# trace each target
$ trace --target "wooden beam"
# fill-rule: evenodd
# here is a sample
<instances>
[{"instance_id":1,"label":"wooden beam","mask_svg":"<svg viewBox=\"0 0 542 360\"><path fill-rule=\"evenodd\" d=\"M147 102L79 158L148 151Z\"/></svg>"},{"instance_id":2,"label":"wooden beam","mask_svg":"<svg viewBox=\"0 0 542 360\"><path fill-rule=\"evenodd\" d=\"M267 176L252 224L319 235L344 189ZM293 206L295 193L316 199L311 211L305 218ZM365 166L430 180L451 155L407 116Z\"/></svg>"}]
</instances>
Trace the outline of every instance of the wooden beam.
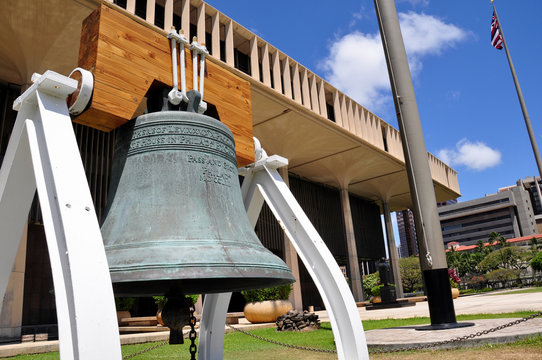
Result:
<instances>
[{"instance_id":1,"label":"wooden beam","mask_svg":"<svg viewBox=\"0 0 542 360\"><path fill-rule=\"evenodd\" d=\"M146 106L146 95L149 90L173 86L170 44L165 33L151 26L145 26L121 11L103 4L83 22L79 58L79 66L94 73L94 92L89 109L79 116L74 121L105 131L109 131L142 114ZM227 125L233 132L236 144L238 164L242 166L254 161L253 136L250 83L211 61L206 61L204 101L215 106L221 121ZM187 80L192 78L192 56L187 47L185 59ZM187 81L189 91L193 81Z\"/></svg>"}]
</instances>

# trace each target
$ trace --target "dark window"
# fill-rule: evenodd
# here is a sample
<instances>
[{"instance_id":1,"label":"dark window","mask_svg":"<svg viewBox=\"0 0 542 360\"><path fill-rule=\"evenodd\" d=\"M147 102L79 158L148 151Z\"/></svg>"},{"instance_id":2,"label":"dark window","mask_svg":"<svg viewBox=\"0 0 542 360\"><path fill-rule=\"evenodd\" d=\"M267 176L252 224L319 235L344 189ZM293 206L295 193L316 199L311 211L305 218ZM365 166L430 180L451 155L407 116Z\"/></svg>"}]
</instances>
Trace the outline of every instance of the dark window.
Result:
<instances>
[{"instance_id":1,"label":"dark window","mask_svg":"<svg viewBox=\"0 0 542 360\"><path fill-rule=\"evenodd\" d=\"M145 0L136 0L135 9L135 15L144 19L146 18L146 5L147 1Z\"/></svg>"},{"instance_id":2,"label":"dark window","mask_svg":"<svg viewBox=\"0 0 542 360\"><path fill-rule=\"evenodd\" d=\"M225 41L220 40L220 57L221 61L225 62L226 61L225 46Z\"/></svg>"},{"instance_id":3,"label":"dark window","mask_svg":"<svg viewBox=\"0 0 542 360\"><path fill-rule=\"evenodd\" d=\"M127 0L114 0L114 4L118 5L118 6L123 8L126 9L127 4Z\"/></svg>"},{"instance_id":4,"label":"dark window","mask_svg":"<svg viewBox=\"0 0 542 360\"><path fill-rule=\"evenodd\" d=\"M326 104L327 114L327 118L332 121L335 122L336 122L334 111L334 107L331 105L327 103Z\"/></svg>"},{"instance_id":5,"label":"dark window","mask_svg":"<svg viewBox=\"0 0 542 360\"><path fill-rule=\"evenodd\" d=\"M250 62L250 56L247 55L241 52L236 49L234 49L234 67L244 72L249 75L251 75Z\"/></svg>"},{"instance_id":6,"label":"dark window","mask_svg":"<svg viewBox=\"0 0 542 360\"><path fill-rule=\"evenodd\" d=\"M155 4L155 16L154 25L158 26L158 27L163 29L164 27L165 12L164 7L157 4Z\"/></svg>"}]
</instances>

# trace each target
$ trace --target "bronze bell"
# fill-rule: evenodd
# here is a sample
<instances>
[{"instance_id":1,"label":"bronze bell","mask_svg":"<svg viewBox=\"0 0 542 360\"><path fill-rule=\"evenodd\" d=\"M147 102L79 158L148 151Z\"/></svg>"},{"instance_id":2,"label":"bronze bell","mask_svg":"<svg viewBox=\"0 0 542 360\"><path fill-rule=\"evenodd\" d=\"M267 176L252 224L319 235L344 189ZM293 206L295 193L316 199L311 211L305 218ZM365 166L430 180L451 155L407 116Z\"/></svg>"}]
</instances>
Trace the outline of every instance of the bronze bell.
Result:
<instances>
[{"instance_id":1,"label":"bronze bell","mask_svg":"<svg viewBox=\"0 0 542 360\"><path fill-rule=\"evenodd\" d=\"M213 118L193 112L175 111L161 111L143 115L121 127L117 136L108 204L102 227L102 233L116 296L137 296L166 295L180 291L186 294L228 292L245 289L271 287L293 282L294 278L285 263L261 244L250 224L243 204L239 183L233 135L227 126Z\"/></svg>"}]
</instances>

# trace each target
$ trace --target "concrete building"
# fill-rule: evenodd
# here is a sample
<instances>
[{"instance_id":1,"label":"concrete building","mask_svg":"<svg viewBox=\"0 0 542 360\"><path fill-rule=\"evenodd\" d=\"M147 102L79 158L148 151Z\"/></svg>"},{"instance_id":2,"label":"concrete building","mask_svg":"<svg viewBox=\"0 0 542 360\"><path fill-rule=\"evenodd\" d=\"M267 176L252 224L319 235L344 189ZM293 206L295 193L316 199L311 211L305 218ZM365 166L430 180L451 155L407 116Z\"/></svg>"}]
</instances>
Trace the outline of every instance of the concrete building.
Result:
<instances>
[{"instance_id":1,"label":"concrete building","mask_svg":"<svg viewBox=\"0 0 542 360\"><path fill-rule=\"evenodd\" d=\"M538 233L530 195L524 187L516 186L501 190L497 194L488 195L482 198L449 205L438 208L445 246L451 242L456 242L460 245L475 245L479 240L486 241L490 233L495 231L507 238L514 238L531 235Z\"/></svg>"},{"instance_id":2,"label":"concrete building","mask_svg":"<svg viewBox=\"0 0 542 360\"><path fill-rule=\"evenodd\" d=\"M416 231L415 226L413 213L410 209L406 209L401 211L396 212L396 216L398 229L400 240L400 257L407 257L418 254Z\"/></svg>"},{"instance_id":3,"label":"concrete building","mask_svg":"<svg viewBox=\"0 0 542 360\"><path fill-rule=\"evenodd\" d=\"M406 209L401 211L396 212L396 216L401 245L400 249L400 257L407 257L418 254L417 239L414 219L414 215L410 209ZM437 207L449 205L457 203L456 199L449 200L437 203Z\"/></svg>"},{"instance_id":4,"label":"concrete building","mask_svg":"<svg viewBox=\"0 0 542 360\"><path fill-rule=\"evenodd\" d=\"M289 158L289 167L281 172L292 191L334 255L339 265L345 268L356 300L361 300L361 278L363 274L375 271L374 263L385 254L380 216L385 208L395 212L412 207L399 132L391 126L304 66L202 0L76 0L5 0L0 5L0 147L0 158L4 154L16 114L11 108L14 99L31 84L32 73L50 70L67 75L87 58L78 58L83 20L100 7L132 19L135 25L150 29L157 38L164 39L172 25L189 35L204 39L210 52L206 74L206 87L214 84L213 71L226 73L250 89L243 100L249 107L250 127L268 154L277 154ZM56 322L55 301L45 236L37 200L29 215L28 231L24 234L0 316L0 339L17 339L25 329L52 328ZM74 118L74 128L98 217L102 217L107 196L107 189L115 130L107 132L79 123L81 118ZM256 229L264 245L285 259L297 279L292 298L297 309L305 308L309 305L321 306L319 295L302 264L298 263L296 254L268 210L264 209ZM457 173L433 155L428 155L437 201L445 201L460 196ZM143 313L153 307L152 299L141 299L134 312ZM129 39L135 34L114 28L119 38ZM133 117L145 107L137 102ZM211 104L219 109L224 104L219 100ZM125 96L131 102L133 95ZM391 221L387 212L385 221Z\"/></svg>"},{"instance_id":5,"label":"concrete building","mask_svg":"<svg viewBox=\"0 0 542 360\"><path fill-rule=\"evenodd\" d=\"M522 188L526 190L529 194L537 226L537 232L542 234L542 193L541 186L542 186L540 177L537 176L533 177L528 177L524 179L519 179L516 183L516 187ZM499 188L499 192L508 189L512 187Z\"/></svg>"}]
</instances>

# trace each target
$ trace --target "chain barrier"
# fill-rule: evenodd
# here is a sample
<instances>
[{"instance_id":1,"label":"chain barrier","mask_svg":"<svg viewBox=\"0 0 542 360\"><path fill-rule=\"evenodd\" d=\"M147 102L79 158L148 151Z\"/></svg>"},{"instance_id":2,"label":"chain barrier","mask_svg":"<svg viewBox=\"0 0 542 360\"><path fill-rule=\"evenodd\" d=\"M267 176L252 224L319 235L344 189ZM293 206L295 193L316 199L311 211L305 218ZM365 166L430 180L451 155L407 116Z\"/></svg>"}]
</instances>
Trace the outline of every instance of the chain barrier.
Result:
<instances>
[{"instance_id":1,"label":"chain barrier","mask_svg":"<svg viewBox=\"0 0 542 360\"><path fill-rule=\"evenodd\" d=\"M370 351L373 353L390 353L414 350L420 350L432 348L443 345L459 342L478 337L507 328L538 317L542 316L542 311L523 318L489 329L470 334L463 336L441 341L424 344L413 346L408 346L391 349L376 349ZM228 324L227 326L233 330L260 340L281 346L295 349L302 350L326 353L336 353L336 350L330 350L306 347L289 344L284 343L262 337L232 326Z\"/></svg>"},{"instance_id":2,"label":"chain barrier","mask_svg":"<svg viewBox=\"0 0 542 360\"><path fill-rule=\"evenodd\" d=\"M327 353L336 353L336 350L332 350L313 348L301 346L290 344L280 342L262 337L243 330L232 326L228 323L227 326L235 331L239 332L254 338L267 342L281 346L295 349L299 350L303 350L316 352Z\"/></svg>"},{"instance_id":3,"label":"chain barrier","mask_svg":"<svg viewBox=\"0 0 542 360\"><path fill-rule=\"evenodd\" d=\"M196 317L194 316L195 308L195 307L192 300L190 298L190 316L189 323L190 327L189 338L191 342L189 349L191 356L191 360L196 360L197 347L195 343L195 341L197 334L195 329L196 321Z\"/></svg>"},{"instance_id":4,"label":"chain barrier","mask_svg":"<svg viewBox=\"0 0 542 360\"><path fill-rule=\"evenodd\" d=\"M168 344L168 341L163 341L163 342L148 348L135 353L129 355L123 356L123 360L132 358L143 354L151 351L158 348Z\"/></svg>"},{"instance_id":5,"label":"chain barrier","mask_svg":"<svg viewBox=\"0 0 542 360\"><path fill-rule=\"evenodd\" d=\"M420 350L432 348L439 346L460 342L478 337L510 327L535 318L542 316L542 311L523 318L515 320L505 324L489 329L466 335L446 340L413 346L408 347L403 347L392 349L376 349L372 352L377 353L390 353L406 351L415 350Z\"/></svg>"}]
</instances>

